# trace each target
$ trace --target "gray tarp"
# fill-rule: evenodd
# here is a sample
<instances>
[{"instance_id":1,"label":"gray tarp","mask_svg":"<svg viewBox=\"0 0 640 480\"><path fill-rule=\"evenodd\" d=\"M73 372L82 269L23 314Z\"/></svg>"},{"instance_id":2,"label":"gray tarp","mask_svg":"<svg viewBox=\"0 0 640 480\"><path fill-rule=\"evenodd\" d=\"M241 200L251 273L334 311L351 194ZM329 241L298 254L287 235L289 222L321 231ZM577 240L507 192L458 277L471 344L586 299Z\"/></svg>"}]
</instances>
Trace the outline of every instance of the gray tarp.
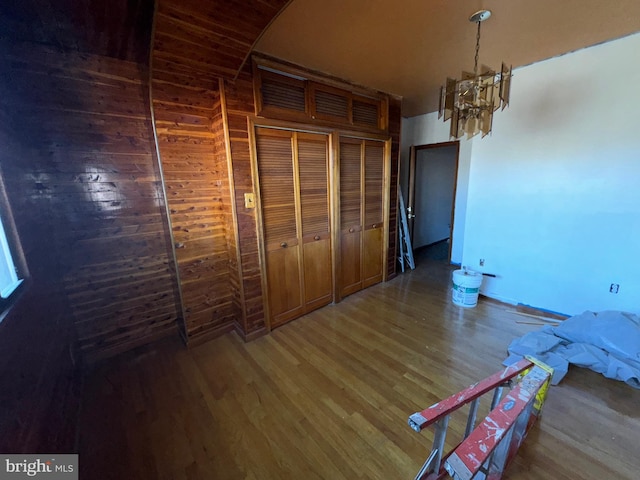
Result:
<instances>
[{"instance_id":1,"label":"gray tarp","mask_svg":"<svg viewBox=\"0 0 640 480\"><path fill-rule=\"evenodd\" d=\"M510 355L503 363L508 365L526 355L530 355L556 369L551 384L557 384L567 372L569 363L589 368L609 378L623 381L635 388L640 389L640 317L634 314L615 311L607 311L596 313L588 311L561 322L557 327L545 326L538 331L532 332L512 341L508 349Z\"/></svg>"}]
</instances>

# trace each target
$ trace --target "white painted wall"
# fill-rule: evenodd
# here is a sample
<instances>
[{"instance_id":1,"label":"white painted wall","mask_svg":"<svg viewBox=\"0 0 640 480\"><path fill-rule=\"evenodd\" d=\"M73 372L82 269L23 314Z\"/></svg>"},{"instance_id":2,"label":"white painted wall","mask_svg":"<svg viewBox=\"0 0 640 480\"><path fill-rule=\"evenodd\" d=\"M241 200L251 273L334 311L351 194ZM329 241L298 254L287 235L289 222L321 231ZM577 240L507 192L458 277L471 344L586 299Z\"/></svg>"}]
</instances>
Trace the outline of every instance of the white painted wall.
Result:
<instances>
[{"instance_id":1,"label":"white painted wall","mask_svg":"<svg viewBox=\"0 0 640 480\"><path fill-rule=\"evenodd\" d=\"M491 297L569 314L610 309L640 312L640 64L637 60L640 49L640 34L518 69L513 79L511 105L507 111L495 113L493 136L473 141L466 216L463 264L476 269L480 258L487 260L482 270L499 275L496 279L486 279L481 292ZM609 294L610 283L620 284L619 294Z\"/></svg>"},{"instance_id":2,"label":"white painted wall","mask_svg":"<svg viewBox=\"0 0 640 480\"><path fill-rule=\"evenodd\" d=\"M413 237L413 245L415 249L449 238L454 186L457 149L454 145L445 147L420 150L416 151L415 208L415 217Z\"/></svg>"},{"instance_id":3,"label":"white painted wall","mask_svg":"<svg viewBox=\"0 0 640 480\"><path fill-rule=\"evenodd\" d=\"M640 33L516 70L512 85L511 106L494 116L493 136L461 142L452 261L499 276L494 279L486 277L481 291L490 297L574 315L588 309L596 311L611 309L640 313L640 64L637 60L640 49ZM402 186L406 193L409 145L448 141L448 124L437 120L437 113L404 119L402 137ZM611 282L621 285L619 294L608 293ZM479 258L485 259L485 267L479 267Z\"/></svg>"},{"instance_id":4,"label":"white painted wall","mask_svg":"<svg viewBox=\"0 0 640 480\"><path fill-rule=\"evenodd\" d=\"M405 200L408 194L408 183L409 149L411 145L423 145L446 142L450 141L449 132L450 125L437 119L437 112L409 118L403 118L401 136L401 163L400 184ZM467 203L467 195L472 142L462 139L460 143L458 174L456 193L451 262L459 264L462 262L463 245L465 236L465 222Z\"/></svg>"}]
</instances>

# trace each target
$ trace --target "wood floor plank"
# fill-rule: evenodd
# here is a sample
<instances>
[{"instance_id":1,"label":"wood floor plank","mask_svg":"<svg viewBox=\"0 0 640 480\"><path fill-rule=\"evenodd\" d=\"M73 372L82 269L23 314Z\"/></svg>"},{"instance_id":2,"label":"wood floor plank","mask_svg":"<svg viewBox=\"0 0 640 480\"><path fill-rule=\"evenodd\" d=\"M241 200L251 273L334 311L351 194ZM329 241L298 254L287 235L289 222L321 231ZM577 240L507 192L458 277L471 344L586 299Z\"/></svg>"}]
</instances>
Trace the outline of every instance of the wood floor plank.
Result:
<instances>
[{"instance_id":1,"label":"wood floor plank","mask_svg":"<svg viewBox=\"0 0 640 480\"><path fill-rule=\"evenodd\" d=\"M339 304L326 306L245 345L234 332L188 350L177 340L170 339L142 347L98 365L86 377L80 437L81 478L102 479L327 479L331 480L413 478L430 451L433 430L417 434L406 425L408 416L499 370L510 340L539 327L515 323L519 316L508 306L481 298L477 307L468 310L455 306L450 300L450 266L426 260L417 269L348 297ZM572 368L561 384L550 389L544 412L506 473L505 479L636 479L640 466L640 391L587 370ZM447 446L453 446L463 435L467 411L452 416ZM482 401L479 414L486 415L489 399Z\"/></svg>"}]
</instances>

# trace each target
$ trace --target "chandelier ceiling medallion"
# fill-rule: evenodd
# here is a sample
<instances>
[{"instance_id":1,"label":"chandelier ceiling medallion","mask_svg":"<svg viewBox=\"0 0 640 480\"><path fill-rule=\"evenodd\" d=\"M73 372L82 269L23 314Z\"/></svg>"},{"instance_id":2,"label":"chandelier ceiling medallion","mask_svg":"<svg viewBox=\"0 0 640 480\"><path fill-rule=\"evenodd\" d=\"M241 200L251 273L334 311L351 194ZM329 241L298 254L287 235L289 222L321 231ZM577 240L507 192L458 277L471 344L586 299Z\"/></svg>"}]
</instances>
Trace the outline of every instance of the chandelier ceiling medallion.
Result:
<instances>
[{"instance_id":1,"label":"chandelier ceiling medallion","mask_svg":"<svg viewBox=\"0 0 640 480\"><path fill-rule=\"evenodd\" d=\"M481 23L489 18L492 13L488 10L481 10L470 16L469 21L477 24L477 31L474 68L473 73L463 71L460 80L447 78L446 85L441 87L441 91L438 118L444 118L445 122L451 119L450 136L454 138L460 138L466 133L469 139L482 131L482 138L491 132L494 112L500 107L504 109L509 103L510 86L512 75L512 66L507 67L503 62L500 71L496 72L489 67L483 65L481 69L482 73L478 73L478 69Z\"/></svg>"}]
</instances>

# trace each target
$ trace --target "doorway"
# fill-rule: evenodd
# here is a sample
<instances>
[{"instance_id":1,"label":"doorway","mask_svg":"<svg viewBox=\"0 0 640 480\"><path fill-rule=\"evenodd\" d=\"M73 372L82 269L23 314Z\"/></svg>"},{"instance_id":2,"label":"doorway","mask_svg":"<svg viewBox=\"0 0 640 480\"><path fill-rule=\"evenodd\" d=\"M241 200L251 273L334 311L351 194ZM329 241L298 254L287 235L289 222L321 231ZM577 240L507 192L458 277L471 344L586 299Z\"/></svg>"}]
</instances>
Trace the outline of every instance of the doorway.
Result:
<instances>
[{"instance_id":1,"label":"doorway","mask_svg":"<svg viewBox=\"0 0 640 480\"><path fill-rule=\"evenodd\" d=\"M446 142L435 144L412 146L410 154L408 210L409 214L409 227L414 253L421 252L419 257L423 257L450 262L455 212L455 200L459 155L459 142Z\"/></svg>"}]
</instances>

